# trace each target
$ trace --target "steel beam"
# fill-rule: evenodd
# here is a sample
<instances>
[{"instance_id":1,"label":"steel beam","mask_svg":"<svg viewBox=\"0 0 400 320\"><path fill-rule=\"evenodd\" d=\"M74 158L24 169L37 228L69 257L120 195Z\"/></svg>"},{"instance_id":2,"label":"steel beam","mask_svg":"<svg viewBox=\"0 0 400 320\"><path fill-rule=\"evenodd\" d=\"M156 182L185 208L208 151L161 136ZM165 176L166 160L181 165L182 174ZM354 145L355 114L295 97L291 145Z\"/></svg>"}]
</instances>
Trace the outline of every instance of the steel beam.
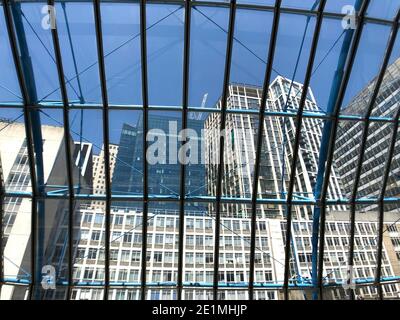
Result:
<instances>
[{"instance_id":1,"label":"steel beam","mask_svg":"<svg viewBox=\"0 0 400 320\"><path fill-rule=\"evenodd\" d=\"M217 293L218 295L219 255L220 221L221 198L222 192L223 157L224 153L224 138L221 133L224 132L226 121L227 100L229 92L229 86L231 63L233 44L234 29L236 12L236 0L230 0L229 17L229 25L228 29L226 53L224 74L223 91L221 101L221 115L220 113L221 121L220 129L219 150L219 157L217 179L215 213L216 218L215 221L215 237L214 254L213 295L214 301L218 299Z\"/></svg>"},{"instance_id":2,"label":"steel beam","mask_svg":"<svg viewBox=\"0 0 400 320\"><path fill-rule=\"evenodd\" d=\"M183 75L183 86L182 109L182 130L187 129L188 123L188 108L189 86L189 70L190 48L191 12L191 0L185 0L184 41ZM183 261L184 257L183 253L184 249L183 242L184 242L185 220L185 165L181 164L179 208L179 239L178 262L177 296L178 301L182 299L183 268ZM186 136L181 136L183 146L187 138Z\"/></svg>"},{"instance_id":3,"label":"steel beam","mask_svg":"<svg viewBox=\"0 0 400 320\"><path fill-rule=\"evenodd\" d=\"M100 0L94 0L93 2L95 23L96 32L97 52L99 68L99 73L101 85L101 90L103 106L103 134L104 156L105 178L105 189L106 193L105 206L105 282L103 299L108 300L109 285L110 279L110 241L111 215L110 211L111 203L111 187L110 168L109 141L109 120L108 99L106 77L105 71L104 54L102 34L101 9Z\"/></svg>"},{"instance_id":4,"label":"steel beam","mask_svg":"<svg viewBox=\"0 0 400 320\"><path fill-rule=\"evenodd\" d=\"M255 247L257 210L257 200L260 170L260 166L262 147L262 141L264 130L265 111L268 98L269 88L275 52L277 36L279 24L281 0L276 0L275 4L274 13L268 51L267 62L264 79L263 88L259 112L259 120L256 144L256 155L254 167L254 173L252 195L252 206L251 229L250 252L249 290L249 300L253 300L254 290Z\"/></svg>"}]
</instances>

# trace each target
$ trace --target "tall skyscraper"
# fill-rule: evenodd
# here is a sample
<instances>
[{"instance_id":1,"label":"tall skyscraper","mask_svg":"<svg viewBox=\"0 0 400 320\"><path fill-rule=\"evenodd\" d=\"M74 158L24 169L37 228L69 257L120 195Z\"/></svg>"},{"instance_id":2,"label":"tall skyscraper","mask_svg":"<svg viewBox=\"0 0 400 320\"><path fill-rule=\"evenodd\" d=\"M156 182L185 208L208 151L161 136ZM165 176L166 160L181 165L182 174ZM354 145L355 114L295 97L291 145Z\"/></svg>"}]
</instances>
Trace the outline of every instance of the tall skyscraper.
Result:
<instances>
[{"instance_id":1,"label":"tall skyscraper","mask_svg":"<svg viewBox=\"0 0 400 320\"><path fill-rule=\"evenodd\" d=\"M179 196L180 190L180 174L181 164L178 160L178 152L181 142L178 138L181 128L182 123L180 114L157 113L152 112L149 117L149 127L148 142L149 146L157 142L157 138L153 138L152 129L165 133L165 144L160 152L165 152L165 160L154 164L148 163L148 191L149 195L164 195ZM117 158L112 183L112 190L114 194L131 195L137 195L141 196L143 193L143 158L144 154L143 145L143 119L140 115L136 126L131 126L125 123L122 128ZM205 189L206 182L204 164L199 163L197 164L191 164L186 166L186 180L185 184L188 190L191 186L195 186L200 189ZM204 127L204 120L190 119L187 125L196 132L197 137L201 137L201 131ZM151 203L152 210L176 209L176 203L159 203L155 201ZM116 206L131 207L135 205L128 201L124 202L118 201L112 205ZM204 207L201 203L197 207L200 215ZM201 143L198 143L198 154L201 155Z\"/></svg>"},{"instance_id":2,"label":"tall skyscraper","mask_svg":"<svg viewBox=\"0 0 400 320\"><path fill-rule=\"evenodd\" d=\"M253 185L256 142L258 123L258 114L253 115L236 113L228 113L226 117L224 160L224 173L222 179L222 194L226 197L251 198ZM284 198L288 186L293 145L296 130L294 117L270 117L266 116L263 125L263 134L258 191L258 198ZM317 173L318 153L320 148L323 124L321 120L312 118L305 118L302 125L300 145L294 187L294 197L301 198L312 198ZM290 80L279 76L270 85L266 111L298 111L302 87L301 83L294 82L290 89ZM261 102L262 88L233 84L229 86L228 109L249 109L258 110ZM211 129L219 127L220 115L215 113L206 118L205 128L210 129L206 136L206 158L212 158L218 148L219 132ZM223 204L228 215L251 216L251 204ZM210 195L216 195L217 165L206 166L207 174L207 189ZM328 191L329 197L341 198L341 182L334 169L331 175ZM265 217L282 217L284 213L284 208L272 205L260 206L258 214ZM310 88L309 88L304 111L320 111ZM307 219L312 216L311 207L296 207L296 217L300 219ZM343 209L338 205L335 209Z\"/></svg>"},{"instance_id":3,"label":"tall skyscraper","mask_svg":"<svg viewBox=\"0 0 400 320\"><path fill-rule=\"evenodd\" d=\"M112 190L113 194L128 195L131 190L131 185L136 178L142 181L142 177L140 173L137 173L134 166L135 162L140 160L135 158L135 151L137 140L137 128L128 124L124 123L122 127L118 149L117 157L115 163L115 168L114 173L112 179ZM142 155L138 155L137 157L142 157ZM138 143L142 143L140 140Z\"/></svg>"},{"instance_id":4,"label":"tall skyscraper","mask_svg":"<svg viewBox=\"0 0 400 320\"><path fill-rule=\"evenodd\" d=\"M358 188L358 197L365 197L367 196L378 197L381 189L383 172L388 155L387 151L390 143L390 139L393 129L393 124L389 122L372 121L369 126L368 136L366 146ZM339 133L337 139L334 159L343 182L343 194L349 197L353 187L359 149L362 137L364 122L356 121L339 121ZM384 117L393 118L400 106L400 59L398 59L388 67L383 79L380 90L372 110L371 116L376 117ZM376 77L342 110L342 114L352 115L365 116L372 91L376 82ZM399 176L400 172L400 150L399 139L397 139L392 160L388 182L386 188L386 197L400 197L400 192ZM394 209L398 207L396 204L387 204L386 208ZM372 205L368 209L374 209L377 205Z\"/></svg>"}]
</instances>

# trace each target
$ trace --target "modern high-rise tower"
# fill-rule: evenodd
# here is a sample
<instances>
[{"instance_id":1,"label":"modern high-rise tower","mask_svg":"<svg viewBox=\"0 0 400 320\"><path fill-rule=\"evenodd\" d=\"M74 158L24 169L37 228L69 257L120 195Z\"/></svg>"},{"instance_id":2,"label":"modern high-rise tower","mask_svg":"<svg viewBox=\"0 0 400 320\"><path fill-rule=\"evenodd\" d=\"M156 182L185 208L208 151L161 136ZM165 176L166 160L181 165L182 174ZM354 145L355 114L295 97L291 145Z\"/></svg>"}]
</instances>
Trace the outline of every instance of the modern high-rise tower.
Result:
<instances>
[{"instance_id":1,"label":"modern high-rise tower","mask_svg":"<svg viewBox=\"0 0 400 320\"><path fill-rule=\"evenodd\" d=\"M382 186L382 178L388 154L388 150L390 143L390 139L393 129L393 123L389 122L371 121L369 126L368 135L362 166L362 170L358 186L358 197L378 197ZM336 144L335 157L334 159L341 177L343 185L343 192L345 196L350 196L353 187L357 162L362 135L364 122L354 121L340 121L339 126L339 132ZM371 116L382 118L393 118L400 107L400 59L397 59L394 63L389 66L386 71L375 103L372 109ZM365 116L372 91L376 82L376 77L342 110L343 114L350 115ZM399 138L397 138L394 153L392 157L390 171L386 188L386 197L400 197L400 192L399 178L400 170L400 151ZM399 206L395 204L386 204L386 209L394 209ZM376 208L376 205L371 205L370 209Z\"/></svg>"},{"instance_id":2,"label":"modern high-rise tower","mask_svg":"<svg viewBox=\"0 0 400 320\"><path fill-rule=\"evenodd\" d=\"M256 139L258 127L258 112L253 115L228 112L226 116L226 121L224 159L224 173L222 177L222 195L228 198L251 198L254 176L254 168L256 148ZM263 136L258 187L258 198L284 198L287 191L290 173L290 167L293 157L292 151L296 130L294 117L271 117L267 115L264 120L263 129ZM323 122L318 119L306 117L303 121L294 187L294 197L299 199L312 198L317 173L318 157L321 141ZM272 112L289 111L296 112L298 109L303 85L294 81L290 86L291 80L278 76L270 85L266 110ZM236 84L231 84L229 88L229 93L227 109L249 109L258 110L261 102L262 88ZM210 129L205 136L206 158L212 158L218 148L219 132L211 129L219 127L220 115L215 113L209 116L206 120L205 128ZM223 204L227 215L251 216L251 204ZM207 166L207 189L210 195L216 195L217 165ZM266 205L260 207L258 214L265 217L280 217L284 215L284 210L283 206ZM328 197L341 198L341 188L340 179L333 169L328 190ZM303 110L308 111L319 111L316 101L310 88ZM305 219L312 217L311 207L296 207L296 218ZM342 209L339 205L336 209Z\"/></svg>"},{"instance_id":3,"label":"modern high-rise tower","mask_svg":"<svg viewBox=\"0 0 400 320\"><path fill-rule=\"evenodd\" d=\"M175 114L171 115L163 113L156 113L152 112L149 118L148 146L157 142L157 138L153 139L154 131L151 129L156 129L158 133L165 132L165 145L163 145L163 151L166 157L164 162L161 161L154 164L148 161L148 191L149 195L160 195L179 196L180 192L180 176L181 164L178 160L178 152L181 142L178 138L181 128L182 123L180 114ZM136 127L124 123L121 133L119 147L112 182L112 194L140 196L143 194L143 158L144 154L143 145L143 119L140 115ZM205 189L206 184L204 164L198 163L186 165L186 179L185 184L188 192L191 186L195 186L200 189ZM155 201L150 204L153 211L162 210L170 210L177 209L176 203L172 202L167 202L159 203ZM195 131L197 137L201 137L201 131L204 126L204 120L188 119L188 126ZM113 206L132 207L137 206L133 203L128 201L113 202ZM196 205L200 215L204 207L201 203ZM201 143L198 143L198 154L201 155Z\"/></svg>"}]
</instances>

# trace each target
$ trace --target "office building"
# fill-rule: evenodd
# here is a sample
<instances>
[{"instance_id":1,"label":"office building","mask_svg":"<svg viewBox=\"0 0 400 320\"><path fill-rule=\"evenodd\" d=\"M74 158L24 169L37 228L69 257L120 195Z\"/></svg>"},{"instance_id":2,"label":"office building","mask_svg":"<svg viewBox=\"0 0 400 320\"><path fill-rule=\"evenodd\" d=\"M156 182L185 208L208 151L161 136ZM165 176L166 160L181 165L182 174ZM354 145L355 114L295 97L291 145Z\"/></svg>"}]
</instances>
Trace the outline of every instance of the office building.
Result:
<instances>
[{"instance_id":1,"label":"office building","mask_svg":"<svg viewBox=\"0 0 400 320\"><path fill-rule=\"evenodd\" d=\"M3 249L4 263L3 267L4 277L12 282L29 281L31 277L31 258L30 251L32 232L32 203L30 198L23 195L32 192L28 160L28 153L25 135L25 128L22 123L3 120L0 123L0 147L2 151L0 159L3 179L6 192L19 192L21 196L5 197L3 204ZM65 245L67 237L67 216L68 200L64 198L43 200L38 202L38 215L36 225L41 236L36 238L37 250L36 268L40 270L45 264L53 264L59 275L60 279L66 277L63 266L66 262L66 256ZM41 130L43 145L43 172L44 192L59 194L65 193L67 182L65 154L64 131L62 127L42 125ZM2 286L1 299L23 299L26 293L25 287L17 286ZM84 172L73 166L73 178L76 183L83 173L82 181L89 185L92 177L88 177L91 167L89 163ZM87 152L91 150L87 148L85 153L77 152L78 145L70 144L75 156L82 153L82 158L86 158Z\"/></svg>"},{"instance_id":2,"label":"office building","mask_svg":"<svg viewBox=\"0 0 400 320\"><path fill-rule=\"evenodd\" d=\"M372 121L369 125L368 136L362 166L357 195L359 197L379 197L382 185L382 178L388 155L388 150L393 129L393 124L389 122ZM346 197L350 197L354 183L355 173L364 124L364 122L350 121L341 121L339 124L339 132L336 143L335 156L334 160L342 180L343 188L343 193ZM397 59L394 63L390 65L385 73L375 104L373 105L371 116L381 118L394 118L400 105L400 59ZM361 91L354 97L348 105L343 108L342 113L348 115L365 116L372 91L376 82L376 77ZM400 193L400 187L398 183L400 171L400 145L396 142L385 194L386 197L399 197ZM398 208L398 204L386 204L386 209L394 210ZM376 204L365 208L368 209L376 209Z\"/></svg>"},{"instance_id":3,"label":"office building","mask_svg":"<svg viewBox=\"0 0 400 320\"><path fill-rule=\"evenodd\" d=\"M142 212L125 208L112 208L112 218L110 252L110 299L140 299L140 286L142 235L141 231ZM148 222L147 281L149 285L146 299L161 300L176 299L176 289L178 258L179 218L174 212L170 213L166 210L163 214L150 213ZM199 217L196 211L186 211L185 226L183 271L184 299L212 299L212 290L214 263L214 241L215 219L209 215ZM250 220L243 218L226 217L221 220L220 256L219 261L219 300L247 299L250 255ZM260 218L257 223L255 262L255 299L282 299L282 291L276 287L282 284L284 273L284 263L285 221L280 219ZM74 264L74 280L78 283L95 283L104 280L104 214L100 209L86 208L81 211L82 218L80 227L81 237L77 246L77 258ZM345 218L348 212L337 212L328 218L324 262L324 284L336 285L330 292L329 299L344 298L345 292L342 286L347 276L347 265L346 261L350 224ZM376 266L376 246L377 224L370 222L366 216L362 221L356 223L357 228L355 254L355 279L362 280L373 279ZM289 276L295 280L300 277L303 283L310 283L312 220L293 220L293 234L299 269ZM396 216L388 217L385 228L398 229L387 233L383 248L382 277L399 275L398 261L393 260L393 241L399 241L400 222L392 221ZM76 287L72 294L72 299L102 299L103 289ZM366 299L376 298L377 294L370 286L365 287L359 286L356 293ZM383 287L386 298L397 298L398 289L396 284L388 284ZM304 299L304 291L300 290L298 295L291 298Z\"/></svg>"},{"instance_id":4,"label":"office building","mask_svg":"<svg viewBox=\"0 0 400 320\"><path fill-rule=\"evenodd\" d=\"M229 198L251 198L254 176L254 169L258 123L258 114L227 113L225 134L224 163L222 182L222 196ZM285 199L289 180L293 144L296 130L294 117L273 117L266 115L263 126L264 130L260 164L260 175L258 183L258 198L277 199ZM294 198L299 199L312 198L317 175L318 157L321 141L323 121L313 118L305 118L302 125L301 136L294 186ZM279 76L270 84L266 110L272 112L287 111L296 112L299 106L302 87L300 83L294 82L291 88L289 79ZM229 86L228 109L258 110L261 102L262 88L234 84ZM209 130L206 136L206 157L211 159L219 148L219 132L211 129L219 127L220 115L212 112L206 120L205 128ZM228 215L234 214L244 217L251 217L251 204L241 204L223 205ZM271 204L259 207L258 214L263 217L282 217L284 213L284 207ZM331 175L328 191L329 197L341 198L341 182L335 168ZM206 166L207 178L207 189L210 195L215 195L218 166ZM303 110L311 112L319 110L310 87ZM300 219L310 219L312 215L312 207L301 206L296 208L296 216ZM340 205L332 209L344 209Z\"/></svg>"}]
</instances>

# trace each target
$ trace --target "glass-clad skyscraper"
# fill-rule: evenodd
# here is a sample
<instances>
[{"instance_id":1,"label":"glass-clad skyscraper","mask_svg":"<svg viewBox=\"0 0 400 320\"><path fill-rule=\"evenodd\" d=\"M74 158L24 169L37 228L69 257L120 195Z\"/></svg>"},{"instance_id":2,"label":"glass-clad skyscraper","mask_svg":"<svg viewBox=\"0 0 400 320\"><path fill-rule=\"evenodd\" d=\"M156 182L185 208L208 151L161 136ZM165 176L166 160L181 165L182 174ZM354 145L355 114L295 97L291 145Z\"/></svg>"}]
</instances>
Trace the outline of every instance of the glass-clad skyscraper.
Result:
<instances>
[{"instance_id":1,"label":"glass-clad skyscraper","mask_svg":"<svg viewBox=\"0 0 400 320\"><path fill-rule=\"evenodd\" d=\"M149 148L154 145L153 152L149 149L148 156L153 156L154 160L148 167L148 190L149 196L156 195L173 195L178 196L180 192L180 174L181 164L179 156L179 151L182 142L180 137L182 122L179 114L167 115L160 113L152 113L149 119L149 130L147 138ZM124 123L121 131L118 154L116 161L116 165L112 180L112 193L127 196L139 196L143 194L143 144L143 118L140 116L135 127ZM202 131L204 127L204 119L200 118L194 119L189 119L188 122L193 134L189 135L189 139L196 139L196 160L186 166L186 179L187 191L191 185L200 191L206 188L205 168L201 158L202 138ZM176 205L172 203L162 203L152 202L152 211L176 210ZM134 203L126 201L115 201L112 206L135 207ZM200 216L205 206L199 202L191 206L197 211ZM157 143L160 149L155 148Z\"/></svg>"}]
</instances>

